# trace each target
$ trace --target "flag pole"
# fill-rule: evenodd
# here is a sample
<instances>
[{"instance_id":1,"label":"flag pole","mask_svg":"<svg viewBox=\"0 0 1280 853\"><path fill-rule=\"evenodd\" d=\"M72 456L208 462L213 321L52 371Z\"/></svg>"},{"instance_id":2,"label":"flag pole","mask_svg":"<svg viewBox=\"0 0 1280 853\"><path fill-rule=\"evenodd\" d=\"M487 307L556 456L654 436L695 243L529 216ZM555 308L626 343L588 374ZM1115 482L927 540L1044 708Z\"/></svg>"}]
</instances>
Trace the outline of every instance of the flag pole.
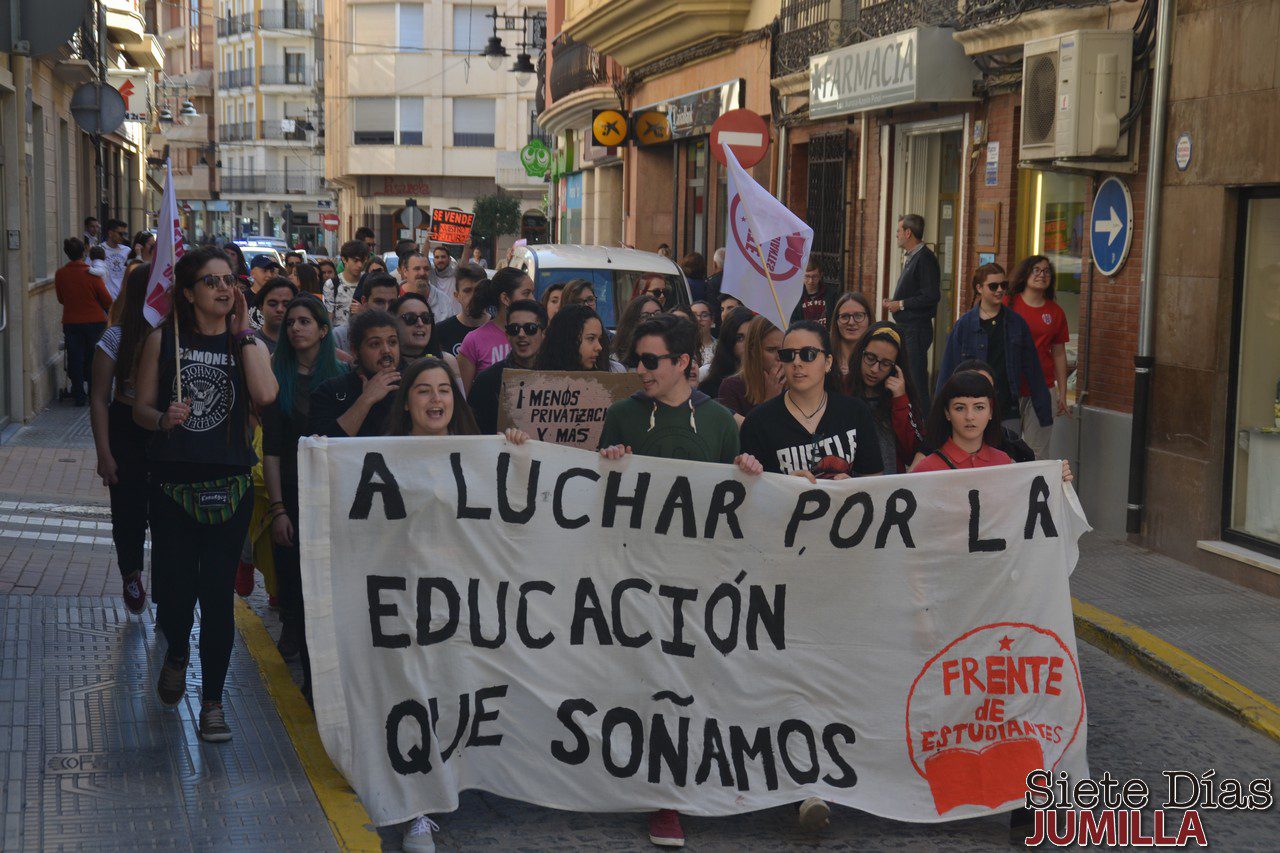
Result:
<instances>
[{"instance_id":1,"label":"flag pole","mask_svg":"<svg viewBox=\"0 0 1280 853\"><path fill-rule=\"evenodd\" d=\"M172 318L175 347L175 373L176 391L175 402L182 402L182 392L181 367L180 346L178 320L176 314L176 305L171 301L170 313Z\"/></svg>"},{"instance_id":2,"label":"flag pole","mask_svg":"<svg viewBox=\"0 0 1280 853\"><path fill-rule=\"evenodd\" d=\"M769 267L758 242L756 242L757 253L761 261L761 265L770 287L770 291L778 311L780 322L779 329L785 332L788 324L783 314L773 281L770 272Z\"/></svg>"}]
</instances>

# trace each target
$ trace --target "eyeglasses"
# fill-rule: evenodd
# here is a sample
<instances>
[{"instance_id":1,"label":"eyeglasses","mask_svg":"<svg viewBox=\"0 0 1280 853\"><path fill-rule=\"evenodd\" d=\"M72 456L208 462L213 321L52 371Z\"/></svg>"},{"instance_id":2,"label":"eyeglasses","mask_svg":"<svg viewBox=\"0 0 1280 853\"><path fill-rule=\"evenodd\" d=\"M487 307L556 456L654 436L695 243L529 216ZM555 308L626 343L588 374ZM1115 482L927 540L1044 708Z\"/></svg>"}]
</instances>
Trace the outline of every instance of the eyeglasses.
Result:
<instances>
[{"instance_id":1,"label":"eyeglasses","mask_svg":"<svg viewBox=\"0 0 1280 853\"><path fill-rule=\"evenodd\" d=\"M532 337L539 333L543 328L542 324L531 322L526 323L509 323L504 327L506 335L510 337L515 337L522 333L528 337Z\"/></svg>"},{"instance_id":2,"label":"eyeglasses","mask_svg":"<svg viewBox=\"0 0 1280 853\"><path fill-rule=\"evenodd\" d=\"M594 306L596 303L596 298L594 294L581 297L578 304Z\"/></svg>"},{"instance_id":3,"label":"eyeglasses","mask_svg":"<svg viewBox=\"0 0 1280 853\"><path fill-rule=\"evenodd\" d=\"M644 292L651 297L660 300L665 300L668 290L664 287L662 288L657 288Z\"/></svg>"},{"instance_id":4,"label":"eyeglasses","mask_svg":"<svg viewBox=\"0 0 1280 853\"><path fill-rule=\"evenodd\" d=\"M896 365L896 361L891 359L885 359L879 358L870 352L864 352L862 356L863 363L869 368L881 368L885 370L892 370Z\"/></svg>"},{"instance_id":5,"label":"eyeglasses","mask_svg":"<svg viewBox=\"0 0 1280 853\"><path fill-rule=\"evenodd\" d=\"M426 325L433 325L434 321L434 316L431 311L417 313L411 312L405 312L398 315L400 320L407 326L411 326L419 324Z\"/></svg>"},{"instance_id":6,"label":"eyeglasses","mask_svg":"<svg viewBox=\"0 0 1280 853\"><path fill-rule=\"evenodd\" d=\"M843 312L837 315L837 321L843 324L864 323L868 318L867 312L855 312L853 313Z\"/></svg>"},{"instance_id":7,"label":"eyeglasses","mask_svg":"<svg viewBox=\"0 0 1280 853\"><path fill-rule=\"evenodd\" d=\"M233 274L220 275L210 274L199 279L200 283L212 290L216 290L222 287L229 289L235 288L238 283L237 277Z\"/></svg>"},{"instance_id":8,"label":"eyeglasses","mask_svg":"<svg viewBox=\"0 0 1280 853\"><path fill-rule=\"evenodd\" d=\"M662 311L645 311L640 313L639 318L643 321L652 319L661 315Z\"/></svg>"},{"instance_id":9,"label":"eyeglasses","mask_svg":"<svg viewBox=\"0 0 1280 853\"><path fill-rule=\"evenodd\" d=\"M1007 290L1008 286L1008 281L997 281L995 282L988 282L987 285L988 289L992 292L1001 292Z\"/></svg>"},{"instance_id":10,"label":"eyeglasses","mask_svg":"<svg viewBox=\"0 0 1280 853\"><path fill-rule=\"evenodd\" d=\"M791 363L795 361L797 356L805 363L812 363L821 355L825 355L826 351L820 348L811 346L797 348L780 348L777 352L779 360L784 363Z\"/></svg>"},{"instance_id":11,"label":"eyeglasses","mask_svg":"<svg viewBox=\"0 0 1280 853\"><path fill-rule=\"evenodd\" d=\"M680 357L678 354L664 354L660 355L648 353L636 355L638 363L643 366L646 370L656 370L662 360L670 359L674 365Z\"/></svg>"},{"instance_id":12,"label":"eyeglasses","mask_svg":"<svg viewBox=\"0 0 1280 853\"><path fill-rule=\"evenodd\" d=\"M1048 266L1043 267L1039 266L1032 269L1031 274L1035 276L1048 276L1051 274L1051 270Z\"/></svg>"}]
</instances>

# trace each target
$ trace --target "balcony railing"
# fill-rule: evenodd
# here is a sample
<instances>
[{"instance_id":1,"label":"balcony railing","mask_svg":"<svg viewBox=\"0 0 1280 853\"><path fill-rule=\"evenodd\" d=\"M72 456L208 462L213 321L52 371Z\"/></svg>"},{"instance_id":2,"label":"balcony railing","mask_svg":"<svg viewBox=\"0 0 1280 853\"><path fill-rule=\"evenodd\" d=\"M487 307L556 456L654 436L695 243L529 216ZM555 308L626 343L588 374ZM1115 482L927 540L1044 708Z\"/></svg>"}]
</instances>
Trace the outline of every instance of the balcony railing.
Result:
<instances>
[{"instance_id":1,"label":"balcony railing","mask_svg":"<svg viewBox=\"0 0 1280 853\"><path fill-rule=\"evenodd\" d=\"M323 181L319 173L299 172L271 172L248 175L228 174L224 171L221 176L221 189L222 193L243 194L296 195L309 194L320 194L323 190Z\"/></svg>"},{"instance_id":2,"label":"balcony railing","mask_svg":"<svg viewBox=\"0 0 1280 853\"><path fill-rule=\"evenodd\" d=\"M575 92L594 86L613 83L608 61L588 45L565 40L553 45L550 73L550 95L553 103Z\"/></svg>"},{"instance_id":3,"label":"balcony railing","mask_svg":"<svg viewBox=\"0 0 1280 853\"><path fill-rule=\"evenodd\" d=\"M216 37L229 37L253 31L253 13L240 14L217 19L216 32Z\"/></svg>"},{"instance_id":4,"label":"balcony railing","mask_svg":"<svg viewBox=\"0 0 1280 853\"><path fill-rule=\"evenodd\" d=\"M254 68L220 71L218 75L218 89L228 89L250 87L254 86Z\"/></svg>"},{"instance_id":5,"label":"balcony railing","mask_svg":"<svg viewBox=\"0 0 1280 853\"><path fill-rule=\"evenodd\" d=\"M307 141L307 136L304 119L277 119L263 119L260 124L260 139L274 141ZM288 122L292 122L292 129L288 129Z\"/></svg>"},{"instance_id":6,"label":"balcony railing","mask_svg":"<svg viewBox=\"0 0 1280 853\"><path fill-rule=\"evenodd\" d=\"M219 142L237 142L255 139L255 124L250 122L240 122L238 123L228 123L220 125L218 129Z\"/></svg>"},{"instance_id":7,"label":"balcony railing","mask_svg":"<svg viewBox=\"0 0 1280 853\"><path fill-rule=\"evenodd\" d=\"M272 65L259 67L259 85L292 85L311 86L312 76L308 68L302 67L279 65Z\"/></svg>"},{"instance_id":8,"label":"balcony railing","mask_svg":"<svg viewBox=\"0 0 1280 853\"><path fill-rule=\"evenodd\" d=\"M311 30L315 25L315 16L310 9L304 6L287 4L282 8L263 9L258 15L259 27L266 29Z\"/></svg>"}]
</instances>

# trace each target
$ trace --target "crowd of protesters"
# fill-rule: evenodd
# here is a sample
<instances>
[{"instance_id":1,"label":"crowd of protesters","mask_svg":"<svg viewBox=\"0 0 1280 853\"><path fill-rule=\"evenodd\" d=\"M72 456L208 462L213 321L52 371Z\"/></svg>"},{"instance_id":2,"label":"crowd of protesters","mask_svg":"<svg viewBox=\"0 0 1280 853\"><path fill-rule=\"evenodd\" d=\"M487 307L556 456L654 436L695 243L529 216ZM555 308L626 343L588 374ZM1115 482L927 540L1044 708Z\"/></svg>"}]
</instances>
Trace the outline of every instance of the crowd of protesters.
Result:
<instances>
[{"instance_id":1,"label":"crowd of protesters","mask_svg":"<svg viewBox=\"0 0 1280 853\"><path fill-rule=\"evenodd\" d=\"M152 542L151 594L168 647L156 688L162 703L174 706L185 696L192 624L199 604L201 681L200 738L216 743L232 739L221 699L232 648L234 595L249 595L259 573L283 624L277 647L283 659L300 660L308 702L311 689L300 570L297 442L302 437L496 435L504 370L635 371L642 390L608 408L598 452L607 460L635 454L736 466L749 476L771 471L812 481L1009 464L1045 455L1055 414L1066 415L1066 317L1054 301L1052 264L1040 255L1020 263L1011 283L996 263L979 267L971 283L975 305L950 332L930 395L922 300L910 295L885 309L908 312L905 322L878 321L868 299L824 284L818 264L810 263L802 296L786 328L746 308L698 256L681 264L699 286L688 307L677 307L660 281L642 287L609 330L595 310L596 291L583 279L537 288L525 273L508 266L490 277L482 266L401 241L393 274L371 248L373 233L357 233L332 261L288 253L284 265L261 253L248 263L237 245L190 249L174 267L173 316L153 330L142 314L155 239L143 232L124 261L118 282L85 262L85 240L66 240L69 264L57 273L74 397L90 402L99 473L110 490L112 521L126 605L133 614L145 610L144 543L149 528ZM685 840L678 813L665 809L649 817L649 838L660 846L681 846ZM405 850L431 850L431 819L425 814L405 827ZM829 820L828 805L812 797L798 807L802 825L819 828ZM113 220L105 228L113 252L126 245L128 226ZM911 275L928 262L912 244ZM506 440L520 445L529 437L507 429Z\"/></svg>"}]
</instances>

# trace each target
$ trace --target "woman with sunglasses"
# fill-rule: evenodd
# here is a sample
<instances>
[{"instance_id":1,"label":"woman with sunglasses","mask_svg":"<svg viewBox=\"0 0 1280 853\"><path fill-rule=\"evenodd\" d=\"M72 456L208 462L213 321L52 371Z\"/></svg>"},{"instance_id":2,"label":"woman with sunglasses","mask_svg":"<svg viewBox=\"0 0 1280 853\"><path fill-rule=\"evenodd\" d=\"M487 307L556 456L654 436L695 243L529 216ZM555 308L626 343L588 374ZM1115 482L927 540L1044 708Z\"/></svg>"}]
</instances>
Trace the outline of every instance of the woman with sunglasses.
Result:
<instances>
[{"instance_id":1,"label":"woman with sunglasses","mask_svg":"<svg viewBox=\"0 0 1280 853\"><path fill-rule=\"evenodd\" d=\"M662 307L658 301L646 295L640 295L630 301L623 311L612 340L612 350L615 358L625 362L632 345L636 328L642 323L662 313Z\"/></svg>"},{"instance_id":2,"label":"woman with sunglasses","mask_svg":"<svg viewBox=\"0 0 1280 853\"><path fill-rule=\"evenodd\" d=\"M1004 306L1004 297L1008 284L1004 269L999 264L989 263L975 269L972 285L979 300L973 308L958 319L948 338L939 373L938 391L963 360L980 359L990 365L996 378L997 422L1005 422L1016 430L1021 428L1020 406L1025 392L1042 428L1053 426L1051 401L1031 332L1025 320L1017 313Z\"/></svg>"},{"instance_id":3,"label":"woman with sunglasses","mask_svg":"<svg viewBox=\"0 0 1280 853\"><path fill-rule=\"evenodd\" d=\"M152 476L152 564L163 566L156 621L168 640L168 648L156 688L162 704L175 707L185 694L191 630L197 601L200 608L200 655L203 678L199 733L206 742L226 742L232 737L221 704L234 636L234 577L253 509L251 471L256 460L250 442L250 406L268 406L279 390L266 351L249 325L247 300L225 255L216 249L200 248L188 252L174 265L173 315L147 338L138 366L134 421L154 434L148 453Z\"/></svg>"},{"instance_id":4,"label":"woman with sunglasses","mask_svg":"<svg viewBox=\"0 0 1280 853\"><path fill-rule=\"evenodd\" d=\"M782 345L783 333L771 322L763 316L757 316L744 327L746 331L741 369L733 375L725 378L720 387L717 401L732 412L736 423L741 426L746 416L760 404L780 394L784 389L781 366L777 354Z\"/></svg>"},{"instance_id":5,"label":"woman with sunglasses","mask_svg":"<svg viewBox=\"0 0 1280 853\"><path fill-rule=\"evenodd\" d=\"M746 417L741 426L741 450L759 462L764 471L804 477L811 481L877 475L884 471L876 428L870 409L864 401L839 393L832 374L833 360L826 324L808 319L791 324L777 353L782 366L787 390L757 406Z\"/></svg>"},{"instance_id":6,"label":"woman with sunglasses","mask_svg":"<svg viewBox=\"0 0 1280 853\"><path fill-rule=\"evenodd\" d=\"M1021 262L1013 273L1007 305L1026 321L1030 329L1050 396L1055 417L1071 417L1066 398L1067 367L1066 345L1071 340L1066 314L1055 300L1055 272L1051 261L1045 255L1034 255ZM1052 434L1052 427L1042 428L1032 406L1028 404L1029 389L1024 388L1020 408L1023 437L1039 457L1046 455Z\"/></svg>"},{"instance_id":7,"label":"woman with sunglasses","mask_svg":"<svg viewBox=\"0 0 1280 853\"><path fill-rule=\"evenodd\" d=\"M734 310L722 324L717 342L710 363L701 365L698 369L699 390L713 399L719 395L719 388L724 379L736 373L740 367L745 346L746 326L756 315L747 308L743 307Z\"/></svg>"},{"instance_id":8,"label":"woman with sunglasses","mask_svg":"<svg viewBox=\"0 0 1280 853\"><path fill-rule=\"evenodd\" d=\"M877 429L881 453L887 472L904 473L913 460L922 439L923 418L926 411L913 381L907 354L900 331L891 322L879 322L872 325L854 350L852 357L854 368L846 378L845 389L851 396L864 400L871 409Z\"/></svg>"},{"instance_id":9,"label":"woman with sunglasses","mask_svg":"<svg viewBox=\"0 0 1280 853\"><path fill-rule=\"evenodd\" d=\"M873 315L869 302L860 292L849 291L841 294L836 300L829 327L836 367L843 381L847 382L849 376L855 365L852 359L854 349L868 329Z\"/></svg>"},{"instance_id":10,"label":"woman with sunglasses","mask_svg":"<svg viewBox=\"0 0 1280 853\"><path fill-rule=\"evenodd\" d=\"M328 313L320 299L304 294L293 298L286 308L282 331L271 362L279 388L276 400L263 414L263 471L268 497L274 562L282 625L277 647L285 661L301 655L303 671L302 693L310 702L310 669L305 643L299 545L297 538L299 506L297 444L300 437L309 434L310 390L345 372L337 357Z\"/></svg>"}]
</instances>

